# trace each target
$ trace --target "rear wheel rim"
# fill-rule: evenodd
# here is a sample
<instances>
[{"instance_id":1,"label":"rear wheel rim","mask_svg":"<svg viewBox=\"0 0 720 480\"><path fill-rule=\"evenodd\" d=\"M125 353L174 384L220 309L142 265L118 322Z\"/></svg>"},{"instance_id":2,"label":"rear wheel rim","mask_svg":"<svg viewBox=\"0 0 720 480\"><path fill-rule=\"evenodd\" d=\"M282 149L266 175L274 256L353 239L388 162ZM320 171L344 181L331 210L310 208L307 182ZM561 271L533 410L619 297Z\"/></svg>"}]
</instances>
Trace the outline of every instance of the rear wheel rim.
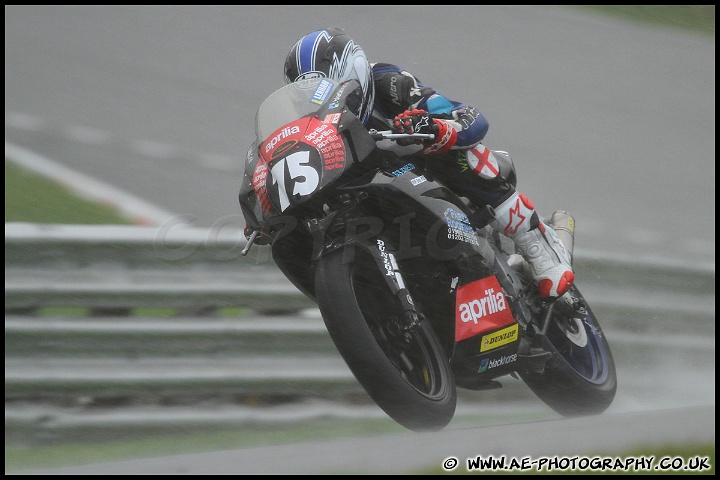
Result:
<instances>
[{"instance_id":1,"label":"rear wheel rim","mask_svg":"<svg viewBox=\"0 0 720 480\"><path fill-rule=\"evenodd\" d=\"M610 366L607 359L608 355L606 343L601 330L596 325L594 316L586 309L556 308L553 315L553 320L548 331L548 338L558 353L571 368L580 376L588 382L599 385L604 383L608 378Z\"/></svg>"}]
</instances>

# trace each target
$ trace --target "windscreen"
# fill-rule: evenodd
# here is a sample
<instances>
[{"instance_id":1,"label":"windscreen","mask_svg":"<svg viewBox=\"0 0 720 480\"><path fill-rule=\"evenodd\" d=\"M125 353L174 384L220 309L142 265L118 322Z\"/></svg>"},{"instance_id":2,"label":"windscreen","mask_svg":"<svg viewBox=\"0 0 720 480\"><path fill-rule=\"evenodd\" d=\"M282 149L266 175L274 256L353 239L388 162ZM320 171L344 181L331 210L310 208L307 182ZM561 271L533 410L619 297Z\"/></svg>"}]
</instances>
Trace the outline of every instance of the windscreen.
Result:
<instances>
[{"instance_id":1,"label":"windscreen","mask_svg":"<svg viewBox=\"0 0 720 480\"><path fill-rule=\"evenodd\" d=\"M312 113L321 108L332 92L340 83L327 78L314 78L291 83L274 92L264 100L258 109L256 116L256 136L259 144L281 127L297 119Z\"/></svg>"}]
</instances>

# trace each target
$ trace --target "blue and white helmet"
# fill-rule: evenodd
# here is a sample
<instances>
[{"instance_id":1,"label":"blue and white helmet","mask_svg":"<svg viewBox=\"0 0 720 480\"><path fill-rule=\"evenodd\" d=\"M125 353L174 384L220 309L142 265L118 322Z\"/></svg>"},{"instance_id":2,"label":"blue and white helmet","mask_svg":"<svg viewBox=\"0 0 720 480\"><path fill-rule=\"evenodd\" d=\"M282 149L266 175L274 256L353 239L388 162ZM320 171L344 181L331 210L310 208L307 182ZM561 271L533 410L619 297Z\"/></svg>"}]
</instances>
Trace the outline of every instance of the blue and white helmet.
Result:
<instances>
[{"instance_id":1,"label":"blue and white helmet","mask_svg":"<svg viewBox=\"0 0 720 480\"><path fill-rule=\"evenodd\" d=\"M352 79L358 80L362 87L363 98L357 112L353 112L365 125L372 113L374 98L374 84L371 66L362 48L339 28L317 30L299 39L291 49L286 59L284 67L284 80L286 85L297 80L320 77L327 77L342 82Z\"/></svg>"}]
</instances>

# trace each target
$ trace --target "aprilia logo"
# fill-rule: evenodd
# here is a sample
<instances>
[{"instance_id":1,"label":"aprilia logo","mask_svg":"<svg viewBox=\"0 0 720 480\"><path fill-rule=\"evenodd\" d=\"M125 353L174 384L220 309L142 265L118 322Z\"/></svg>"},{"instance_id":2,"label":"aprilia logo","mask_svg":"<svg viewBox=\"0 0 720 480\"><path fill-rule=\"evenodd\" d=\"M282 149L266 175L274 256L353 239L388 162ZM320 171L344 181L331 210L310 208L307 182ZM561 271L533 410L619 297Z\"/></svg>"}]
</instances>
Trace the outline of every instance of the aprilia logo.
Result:
<instances>
[{"instance_id":1,"label":"aprilia logo","mask_svg":"<svg viewBox=\"0 0 720 480\"><path fill-rule=\"evenodd\" d=\"M515 321L506 297L496 278L492 276L459 287L457 291L456 306L455 336L458 341L500 328L515 323Z\"/></svg>"},{"instance_id":2,"label":"aprilia logo","mask_svg":"<svg viewBox=\"0 0 720 480\"><path fill-rule=\"evenodd\" d=\"M485 296L479 299L475 299L467 303L461 304L458 309L461 321L465 323L472 321L477 324L479 319L506 309L505 297L502 292L496 292L492 287L484 292Z\"/></svg>"},{"instance_id":3,"label":"aprilia logo","mask_svg":"<svg viewBox=\"0 0 720 480\"><path fill-rule=\"evenodd\" d=\"M296 124L291 127L285 127L274 137L266 144L266 153L268 153L283 139L289 136L300 133L300 129Z\"/></svg>"}]
</instances>

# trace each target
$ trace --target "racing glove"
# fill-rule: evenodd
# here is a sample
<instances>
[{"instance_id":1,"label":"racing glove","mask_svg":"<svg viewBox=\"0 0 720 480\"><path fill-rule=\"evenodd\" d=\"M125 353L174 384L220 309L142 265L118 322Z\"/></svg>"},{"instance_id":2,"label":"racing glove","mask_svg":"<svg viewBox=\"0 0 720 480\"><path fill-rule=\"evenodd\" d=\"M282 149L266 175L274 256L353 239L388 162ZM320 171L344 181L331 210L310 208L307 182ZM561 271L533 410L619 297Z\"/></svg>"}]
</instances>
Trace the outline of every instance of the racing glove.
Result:
<instances>
[{"instance_id":1,"label":"racing glove","mask_svg":"<svg viewBox=\"0 0 720 480\"><path fill-rule=\"evenodd\" d=\"M456 143L457 137L457 132L452 126L440 119L432 118L426 110L414 109L412 110L407 110L394 118L392 128L393 133L403 133L408 134L415 133L432 134L436 137L432 140L428 139L398 139L397 143L402 146L417 144L421 144L426 146L422 149L422 153L431 154L443 152L449 149Z\"/></svg>"}]
</instances>

